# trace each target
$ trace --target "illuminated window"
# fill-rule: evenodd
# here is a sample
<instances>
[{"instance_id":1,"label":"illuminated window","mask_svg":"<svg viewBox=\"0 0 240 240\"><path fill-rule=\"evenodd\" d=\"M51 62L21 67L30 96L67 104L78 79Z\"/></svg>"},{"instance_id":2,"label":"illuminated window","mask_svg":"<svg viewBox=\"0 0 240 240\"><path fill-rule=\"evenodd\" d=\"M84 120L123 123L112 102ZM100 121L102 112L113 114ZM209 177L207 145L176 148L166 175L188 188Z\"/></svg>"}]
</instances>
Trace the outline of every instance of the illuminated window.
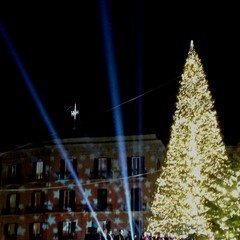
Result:
<instances>
[{"instance_id":1,"label":"illuminated window","mask_svg":"<svg viewBox=\"0 0 240 240\"><path fill-rule=\"evenodd\" d=\"M43 161L38 161L36 164L36 179L42 179L43 177Z\"/></svg>"},{"instance_id":2,"label":"illuminated window","mask_svg":"<svg viewBox=\"0 0 240 240\"><path fill-rule=\"evenodd\" d=\"M98 170L99 176L104 177L102 178L106 178L107 174L107 158L99 158L98 161Z\"/></svg>"},{"instance_id":3,"label":"illuminated window","mask_svg":"<svg viewBox=\"0 0 240 240\"><path fill-rule=\"evenodd\" d=\"M75 191L73 190L60 190L59 206L60 210L61 211L74 211L75 209Z\"/></svg>"},{"instance_id":4,"label":"illuminated window","mask_svg":"<svg viewBox=\"0 0 240 240\"><path fill-rule=\"evenodd\" d=\"M136 175L140 175L144 174L145 170L144 171L145 167L144 157L128 157L127 161L128 167L128 175L131 176Z\"/></svg>"},{"instance_id":5,"label":"illuminated window","mask_svg":"<svg viewBox=\"0 0 240 240\"><path fill-rule=\"evenodd\" d=\"M99 158L94 159L94 167L93 178L112 178L111 165L111 158L101 157Z\"/></svg>"},{"instance_id":6,"label":"illuminated window","mask_svg":"<svg viewBox=\"0 0 240 240\"><path fill-rule=\"evenodd\" d=\"M33 226L33 235L36 235L34 236L39 235L40 235L41 231L41 223L37 222L38 223L34 223Z\"/></svg>"},{"instance_id":7,"label":"illuminated window","mask_svg":"<svg viewBox=\"0 0 240 240\"><path fill-rule=\"evenodd\" d=\"M65 179L72 178L72 174L69 169L67 162L65 160L61 159L60 162L60 179ZM73 167L72 168L76 175L77 175L77 159L74 157L69 159L69 165Z\"/></svg>"},{"instance_id":8,"label":"illuminated window","mask_svg":"<svg viewBox=\"0 0 240 240\"><path fill-rule=\"evenodd\" d=\"M68 235L75 232L75 222L67 221L65 222L63 222L63 231L64 235Z\"/></svg>"},{"instance_id":9,"label":"illuminated window","mask_svg":"<svg viewBox=\"0 0 240 240\"><path fill-rule=\"evenodd\" d=\"M7 177L5 181L8 181L5 183L16 184L21 183L21 165L19 164L12 164L7 166Z\"/></svg>"},{"instance_id":10,"label":"illuminated window","mask_svg":"<svg viewBox=\"0 0 240 240\"><path fill-rule=\"evenodd\" d=\"M7 197L7 212L12 213L10 214L14 214L17 213L19 202L19 194L17 193L11 193L13 194L8 194Z\"/></svg>"},{"instance_id":11,"label":"illuminated window","mask_svg":"<svg viewBox=\"0 0 240 240\"><path fill-rule=\"evenodd\" d=\"M45 193L40 191L36 191L38 192L32 192L31 201L32 210L37 211L43 211L44 209Z\"/></svg>"},{"instance_id":12,"label":"illuminated window","mask_svg":"<svg viewBox=\"0 0 240 240\"><path fill-rule=\"evenodd\" d=\"M8 178L16 178L17 176L17 165L8 165Z\"/></svg>"},{"instance_id":13,"label":"illuminated window","mask_svg":"<svg viewBox=\"0 0 240 240\"><path fill-rule=\"evenodd\" d=\"M10 208L12 209L16 208L16 200L17 196L16 198L17 195L15 194L11 194L10 197Z\"/></svg>"},{"instance_id":14,"label":"illuminated window","mask_svg":"<svg viewBox=\"0 0 240 240\"><path fill-rule=\"evenodd\" d=\"M29 231L30 239L33 240L42 240L42 223L40 222L33 222L35 223L30 223Z\"/></svg>"},{"instance_id":15,"label":"illuminated window","mask_svg":"<svg viewBox=\"0 0 240 240\"><path fill-rule=\"evenodd\" d=\"M12 224L14 223L8 225L8 234L10 235L14 235L15 233L16 228L15 230L16 227L16 224Z\"/></svg>"},{"instance_id":16,"label":"illuminated window","mask_svg":"<svg viewBox=\"0 0 240 240\"><path fill-rule=\"evenodd\" d=\"M34 181L43 180L46 176L46 171L45 173L46 167L46 165L44 161L40 160L36 161L33 164L33 176L34 180L33 178Z\"/></svg>"},{"instance_id":17,"label":"illuminated window","mask_svg":"<svg viewBox=\"0 0 240 240\"><path fill-rule=\"evenodd\" d=\"M17 239L17 231L18 225L15 223L8 223L10 224L5 224L4 227L4 232L5 238L6 240L9 239L13 240Z\"/></svg>"},{"instance_id":18,"label":"illuminated window","mask_svg":"<svg viewBox=\"0 0 240 240\"><path fill-rule=\"evenodd\" d=\"M64 239L68 240L69 239L73 239L75 232L76 226L76 222L74 221L66 220L68 221L60 222L58 224L58 233L59 239Z\"/></svg>"},{"instance_id":19,"label":"illuminated window","mask_svg":"<svg viewBox=\"0 0 240 240\"><path fill-rule=\"evenodd\" d=\"M98 161L98 171L101 172L106 172L107 170L107 158L99 158Z\"/></svg>"}]
</instances>

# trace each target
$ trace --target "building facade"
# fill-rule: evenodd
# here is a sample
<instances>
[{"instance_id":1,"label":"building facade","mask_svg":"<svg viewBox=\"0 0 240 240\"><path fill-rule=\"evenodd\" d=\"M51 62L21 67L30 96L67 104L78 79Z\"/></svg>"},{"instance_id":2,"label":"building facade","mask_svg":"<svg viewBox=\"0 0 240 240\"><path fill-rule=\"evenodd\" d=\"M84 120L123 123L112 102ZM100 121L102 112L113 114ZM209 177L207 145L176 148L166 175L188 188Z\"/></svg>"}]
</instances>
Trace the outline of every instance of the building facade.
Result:
<instances>
[{"instance_id":1,"label":"building facade","mask_svg":"<svg viewBox=\"0 0 240 240\"><path fill-rule=\"evenodd\" d=\"M162 142L154 135L144 135L113 137L81 138L58 139L53 141L45 142L38 145L24 147L1 154L0 176L1 180L0 199L0 233L1 239L22 240L83 239L92 239L105 229L110 230L114 233L123 228L125 234L129 231L133 231L135 235L139 235L144 231L151 201L153 196L155 183L165 154L165 148Z\"/></svg>"}]
</instances>

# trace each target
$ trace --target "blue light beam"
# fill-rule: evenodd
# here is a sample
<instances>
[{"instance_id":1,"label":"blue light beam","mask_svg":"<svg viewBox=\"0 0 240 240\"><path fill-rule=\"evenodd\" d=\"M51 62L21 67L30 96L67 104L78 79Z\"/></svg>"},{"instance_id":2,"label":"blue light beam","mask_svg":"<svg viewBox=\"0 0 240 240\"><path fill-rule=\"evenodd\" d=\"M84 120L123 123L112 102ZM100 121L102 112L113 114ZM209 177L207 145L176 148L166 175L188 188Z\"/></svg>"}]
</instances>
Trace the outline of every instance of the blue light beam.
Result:
<instances>
[{"instance_id":1,"label":"blue light beam","mask_svg":"<svg viewBox=\"0 0 240 240\"><path fill-rule=\"evenodd\" d=\"M112 106L116 106L120 105L120 100L117 82L117 77L115 60L113 44L113 41L111 33L110 21L108 4L109 2L105 0L99 1L100 13L100 17L103 36L103 41L105 53L105 57L110 91L112 103ZM126 152L124 142L120 140L120 136L124 136L123 126L122 119L122 113L120 107L113 110L113 119L117 138L118 142L118 152L120 159L120 163L121 173L123 177L123 183L125 191L125 195L128 212L129 224L131 233L133 234L132 217L131 213L129 185L127 179L127 172L128 172L126 168L127 164L126 159ZM133 235L132 237L133 240Z\"/></svg>"},{"instance_id":2,"label":"blue light beam","mask_svg":"<svg viewBox=\"0 0 240 240\"><path fill-rule=\"evenodd\" d=\"M67 152L64 148L62 143L57 133L54 128L53 124L52 124L44 107L41 102L40 98L37 93L25 69L24 68L23 64L22 64L18 55L14 49L13 45L10 40L3 26L2 22L0 22L0 32L3 37L4 40L18 68L32 97L40 112L44 122L53 137L54 142L56 145L62 158L63 159L64 159L71 174L77 186L89 208L91 212L93 217L99 226L101 227L99 222L97 218L96 219L96 214L86 196L83 188L78 179L78 177L75 172L71 163L70 162Z\"/></svg>"}]
</instances>

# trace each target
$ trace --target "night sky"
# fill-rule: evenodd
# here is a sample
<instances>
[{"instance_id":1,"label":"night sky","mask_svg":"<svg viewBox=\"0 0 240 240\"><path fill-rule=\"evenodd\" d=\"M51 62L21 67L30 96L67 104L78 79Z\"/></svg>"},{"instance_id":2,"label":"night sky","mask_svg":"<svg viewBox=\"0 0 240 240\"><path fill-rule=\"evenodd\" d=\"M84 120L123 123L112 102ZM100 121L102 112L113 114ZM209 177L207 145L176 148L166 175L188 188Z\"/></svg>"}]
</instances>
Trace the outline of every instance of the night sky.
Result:
<instances>
[{"instance_id":1,"label":"night sky","mask_svg":"<svg viewBox=\"0 0 240 240\"><path fill-rule=\"evenodd\" d=\"M113 114L116 109L121 113L123 133L127 135L136 134L156 134L167 145L174 112L178 86L191 41L194 41L195 48L202 61L217 110L219 123L226 145L236 145L240 140L239 109L240 102L239 85L240 77L239 73L240 59L239 15L236 6L220 5L211 6L206 5L180 4L161 5L158 1L133 0L125 1L98 1L94 0L75 3L41 4L24 4L1 6L0 67L1 92L0 97L1 118L0 123L0 149L5 150L30 143L43 141L56 136L65 137L109 136L116 135L115 124L119 119ZM75 102L79 112L75 124L71 114ZM115 80L115 85L109 85L110 80ZM47 123L51 122L51 129Z\"/></svg>"}]
</instances>

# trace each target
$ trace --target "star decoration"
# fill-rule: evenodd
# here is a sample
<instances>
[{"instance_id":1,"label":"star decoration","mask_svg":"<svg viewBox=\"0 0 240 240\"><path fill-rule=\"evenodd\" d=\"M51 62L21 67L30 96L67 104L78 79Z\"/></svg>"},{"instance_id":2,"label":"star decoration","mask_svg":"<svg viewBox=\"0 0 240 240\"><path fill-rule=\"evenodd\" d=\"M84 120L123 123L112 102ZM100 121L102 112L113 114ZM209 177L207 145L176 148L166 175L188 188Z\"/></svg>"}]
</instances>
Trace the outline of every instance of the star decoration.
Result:
<instances>
[{"instance_id":1,"label":"star decoration","mask_svg":"<svg viewBox=\"0 0 240 240\"><path fill-rule=\"evenodd\" d=\"M150 173L154 173L155 171L155 169L154 168L150 168L149 171Z\"/></svg>"},{"instance_id":2,"label":"star decoration","mask_svg":"<svg viewBox=\"0 0 240 240\"><path fill-rule=\"evenodd\" d=\"M156 160L156 156L152 155L150 158L151 163L152 162L155 162Z\"/></svg>"},{"instance_id":3,"label":"star decoration","mask_svg":"<svg viewBox=\"0 0 240 240\"><path fill-rule=\"evenodd\" d=\"M78 169L82 169L83 166L82 163L79 163L78 165Z\"/></svg>"},{"instance_id":4,"label":"star decoration","mask_svg":"<svg viewBox=\"0 0 240 240\"><path fill-rule=\"evenodd\" d=\"M70 189L74 189L75 188L75 184L71 183L68 185L69 190Z\"/></svg>"},{"instance_id":5,"label":"star decoration","mask_svg":"<svg viewBox=\"0 0 240 240\"><path fill-rule=\"evenodd\" d=\"M51 227L51 225L56 223L55 218L54 216L50 215L49 214L47 221L47 222Z\"/></svg>"},{"instance_id":6,"label":"star decoration","mask_svg":"<svg viewBox=\"0 0 240 240\"><path fill-rule=\"evenodd\" d=\"M89 176L90 176L90 172L91 172L90 168L86 168L85 170L85 174Z\"/></svg>"},{"instance_id":7,"label":"star decoration","mask_svg":"<svg viewBox=\"0 0 240 240\"><path fill-rule=\"evenodd\" d=\"M86 224L87 229L88 227L92 227L92 221L87 221Z\"/></svg>"},{"instance_id":8,"label":"star decoration","mask_svg":"<svg viewBox=\"0 0 240 240\"><path fill-rule=\"evenodd\" d=\"M95 212L91 212L90 216L91 214L91 217L96 218L97 213Z\"/></svg>"},{"instance_id":9,"label":"star decoration","mask_svg":"<svg viewBox=\"0 0 240 240\"><path fill-rule=\"evenodd\" d=\"M114 223L117 224L121 224L122 222L123 221L119 218L115 218Z\"/></svg>"},{"instance_id":10,"label":"star decoration","mask_svg":"<svg viewBox=\"0 0 240 240\"><path fill-rule=\"evenodd\" d=\"M24 236L24 234L26 230L20 226L18 226L17 233L17 235Z\"/></svg>"},{"instance_id":11,"label":"star decoration","mask_svg":"<svg viewBox=\"0 0 240 240\"><path fill-rule=\"evenodd\" d=\"M53 208L53 204L50 200L46 202L46 205L48 210L52 210Z\"/></svg>"},{"instance_id":12,"label":"star decoration","mask_svg":"<svg viewBox=\"0 0 240 240\"><path fill-rule=\"evenodd\" d=\"M120 190L119 186L117 186L114 188L115 192L119 192Z\"/></svg>"},{"instance_id":13,"label":"star decoration","mask_svg":"<svg viewBox=\"0 0 240 240\"><path fill-rule=\"evenodd\" d=\"M48 224L44 223L43 222L42 228L43 230L47 230L48 228Z\"/></svg>"},{"instance_id":14,"label":"star decoration","mask_svg":"<svg viewBox=\"0 0 240 240\"><path fill-rule=\"evenodd\" d=\"M19 218L20 220L25 221L25 216L21 215Z\"/></svg>"},{"instance_id":15,"label":"star decoration","mask_svg":"<svg viewBox=\"0 0 240 240\"><path fill-rule=\"evenodd\" d=\"M152 187L151 186L151 182L150 181L146 181L145 183L145 187L148 188Z\"/></svg>"},{"instance_id":16,"label":"star decoration","mask_svg":"<svg viewBox=\"0 0 240 240\"><path fill-rule=\"evenodd\" d=\"M73 221L77 224L74 225L76 226L75 231L81 231L82 230L80 226L78 224L78 219L76 219Z\"/></svg>"},{"instance_id":17,"label":"star decoration","mask_svg":"<svg viewBox=\"0 0 240 240\"><path fill-rule=\"evenodd\" d=\"M33 216L34 220L38 220L39 219L39 215L35 215Z\"/></svg>"},{"instance_id":18,"label":"star decoration","mask_svg":"<svg viewBox=\"0 0 240 240\"><path fill-rule=\"evenodd\" d=\"M116 209L115 212L116 215L119 215L120 214L120 210L118 209Z\"/></svg>"},{"instance_id":19,"label":"star decoration","mask_svg":"<svg viewBox=\"0 0 240 240\"><path fill-rule=\"evenodd\" d=\"M59 199L59 191L57 190L55 191L53 191L53 198Z\"/></svg>"},{"instance_id":20,"label":"star decoration","mask_svg":"<svg viewBox=\"0 0 240 240\"><path fill-rule=\"evenodd\" d=\"M87 198L92 195L91 190L92 189L85 189L85 194L86 198Z\"/></svg>"},{"instance_id":21,"label":"star decoration","mask_svg":"<svg viewBox=\"0 0 240 240\"><path fill-rule=\"evenodd\" d=\"M22 211L24 209L24 205L23 204L19 204L19 207Z\"/></svg>"}]
</instances>

